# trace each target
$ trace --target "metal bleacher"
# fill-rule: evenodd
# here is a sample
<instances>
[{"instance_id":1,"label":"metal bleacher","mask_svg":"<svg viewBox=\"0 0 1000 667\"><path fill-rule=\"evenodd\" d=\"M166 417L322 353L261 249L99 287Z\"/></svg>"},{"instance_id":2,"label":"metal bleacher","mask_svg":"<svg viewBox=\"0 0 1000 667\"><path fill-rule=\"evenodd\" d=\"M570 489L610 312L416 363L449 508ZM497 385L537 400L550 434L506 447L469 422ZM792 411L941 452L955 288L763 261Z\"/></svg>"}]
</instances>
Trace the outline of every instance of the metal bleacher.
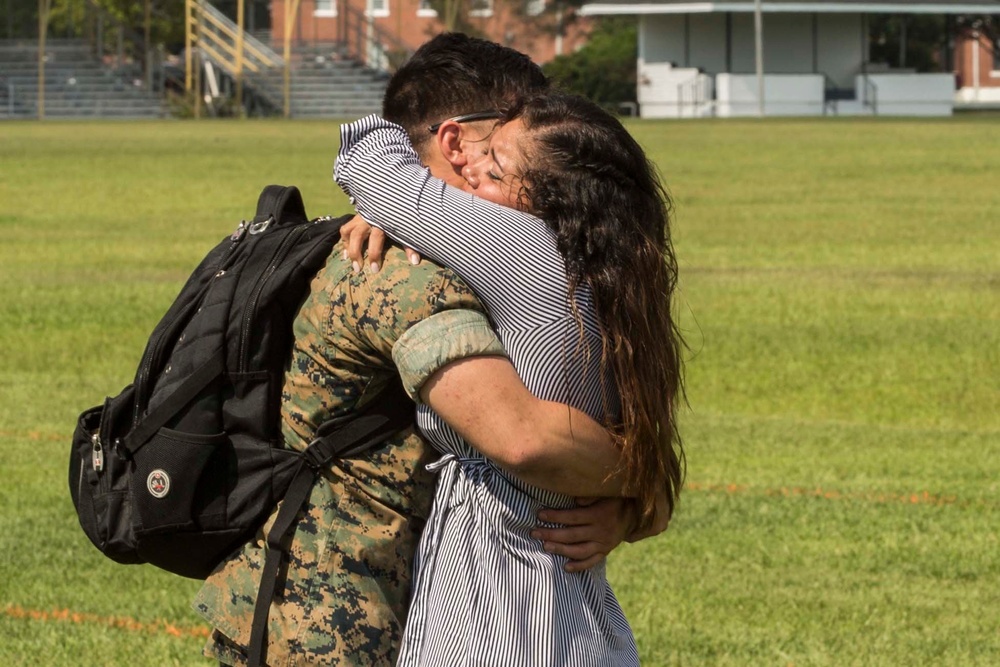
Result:
<instances>
[{"instance_id":1,"label":"metal bleacher","mask_svg":"<svg viewBox=\"0 0 1000 667\"><path fill-rule=\"evenodd\" d=\"M161 96L145 89L141 67L133 64L118 66L109 65L93 54L87 41L80 39L48 39L45 46L44 118L108 118L125 119L158 118L167 115ZM39 118L39 83L38 40L0 40L0 119Z\"/></svg>"}]
</instances>

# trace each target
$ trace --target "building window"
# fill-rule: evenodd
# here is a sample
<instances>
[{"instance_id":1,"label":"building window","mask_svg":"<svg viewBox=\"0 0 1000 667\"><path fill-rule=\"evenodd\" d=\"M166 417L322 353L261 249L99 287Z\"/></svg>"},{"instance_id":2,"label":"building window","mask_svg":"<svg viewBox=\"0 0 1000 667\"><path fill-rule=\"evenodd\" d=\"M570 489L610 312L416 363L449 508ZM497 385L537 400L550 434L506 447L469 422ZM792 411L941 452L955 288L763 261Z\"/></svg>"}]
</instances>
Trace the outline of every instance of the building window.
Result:
<instances>
[{"instance_id":1,"label":"building window","mask_svg":"<svg viewBox=\"0 0 1000 667\"><path fill-rule=\"evenodd\" d=\"M437 17L438 15L437 11L430 4L429 0L420 0L417 12L417 17Z\"/></svg>"},{"instance_id":2,"label":"building window","mask_svg":"<svg viewBox=\"0 0 1000 667\"><path fill-rule=\"evenodd\" d=\"M528 16L537 16L544 12L545 6L545 0L526 0L525 5L525 11Z\"/></svg>"},{"instance_id":3,"label":"building window","mask_svg":"<svg viewBox=\"0 0 1000 667\"><path fill-rule=\"evenodd\" d=\"M389 16L389 7L388 0L367 0L366 11L366 15L374 17L385 17Z\"/></svg>"},{"instance_id":4,"label":"building window","mask_svg":"<svg viewBox=\"0 0 1000 667\"><path fill-rule=\"evenodd\" d=\"M337 15L336 6L336 0L315 0L314 15L320 17L331 17Z\"/></svg>"},{"instance_id":5,"label":"building window","mask_svg":"<svg viewBox=\"0 0 1000 667\"><path fill-rule=\"evenodd\" d=\"M469 16L474 17L491 17L493 14L493 0L472 0L469 13Z\"/></svg>"}]
</instances>

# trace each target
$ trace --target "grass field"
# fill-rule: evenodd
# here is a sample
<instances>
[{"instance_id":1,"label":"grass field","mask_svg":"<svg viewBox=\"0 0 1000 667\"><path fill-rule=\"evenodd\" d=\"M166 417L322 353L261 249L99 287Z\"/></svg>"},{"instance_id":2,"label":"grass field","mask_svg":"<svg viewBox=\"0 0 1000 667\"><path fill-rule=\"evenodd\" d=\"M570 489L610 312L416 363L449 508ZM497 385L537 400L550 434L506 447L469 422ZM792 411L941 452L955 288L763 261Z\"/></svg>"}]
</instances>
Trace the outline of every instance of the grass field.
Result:
<instances>
[{"instance_id":1,"label":"grass field","mask_svg":"<svg viewBox=\"0 0 1000 667\"><path fill-rule=\"evenodd\" d=\"M682 273L682 315L687 338L689 410L683 417L690 481L671 531L659 538L622 548L612 555L609 574L635 630L645 665L1000 665L1000 133L996 116L926 121L872 120L684 122L635 122L631 128L660 167L676 202L674 234ZM77 526L66 484L69 440L77 413L128 384L150 330L203 253L252 211L257 193L268 182L299 184L311 215L346 212L346 200L330 181L338 125L306 122L19 123L0 123L0 566L0 665L209 665L199 654L205 630L188 606L197 583L144 567L117 566L93 549Z\"/></svg>"}]
</instances>

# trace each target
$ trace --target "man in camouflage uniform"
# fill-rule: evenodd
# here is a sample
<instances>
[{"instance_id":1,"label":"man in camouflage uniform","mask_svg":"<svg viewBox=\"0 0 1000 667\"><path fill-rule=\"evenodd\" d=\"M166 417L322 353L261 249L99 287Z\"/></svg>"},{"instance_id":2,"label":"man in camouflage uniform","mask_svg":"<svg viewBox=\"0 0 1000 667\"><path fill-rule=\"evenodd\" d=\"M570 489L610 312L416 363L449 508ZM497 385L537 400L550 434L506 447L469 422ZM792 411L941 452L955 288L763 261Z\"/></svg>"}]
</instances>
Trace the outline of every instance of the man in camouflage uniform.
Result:
<instances>
[{"instance_id":1,"label":"man in camouflage uniform","mask_svg":"<svg viewBox=\"0 0 1000 667\"><path fill-rule=\"evenodd\" d=\"M409 601L413 556L432 501L434 479L423 467L437 456L410 427L364 455L336 461L314 487L291 542L287 574L270 607L267 656L269 665L394 665ZM380 271L354 272L340 244L312 283L311 293L295 320L293 358L282 393L282 430L286 445L303 451L322 422L364 407L399 374L410 393L437 370L453 361L475 355L504 355L473 292L451 271L427 262L411 265L402 249L389 248ZM410 132L426 132L428 125L460 113L495 108L506 98L545 88L540 70L521 54L484 41L444 35L417 51L409 75L435 49L465 61L442 99L425 100L420 124ZM212 573L195 599L194 607L215 629L205 651L225 664L244 665L265 550L265 537L274 515L260 534ZM463 86L474 87L482 100L470 108L448 108L448 104L471 104L458 98L444 99ZM453 183L458 174L439 171L435 175Z\"/></svg>"},{"instance_id":2,"label":"man in camouflage uniform","mask_svg":"<svg viewBox=\"0 0 1000 667\"><path fill-rule=\"evenodd\" d=\"M271 605L267 661L272 665L323 664L390 665L395 661L410 593L412 558L433 497L433 477L424 468L436 455L411 428L387 440L383 446L353 458L336 461L316 485L292 540L284 590ZM413 267L399 248L390 248L379 273L355 273L338 248L313 283L311 292L295 322L295 346L282 397L282 429L286 444L303 451L322 421L354 411L375 397L397 374L392 353L410 357L407 384L415 384L449 360L477 354L504 354L483 316L471 316L482 308L468 287L449 271L426 261ZM242 549L210 577L196 599L196 609L217 629L209 646L210 652L227 665L246 662L241 648L249 645L250 626L265 553L262 536ZM420 331L420 339L440 342L436 349L411 347L406 333ZM437 312L445 316L426 319Z\"/></svg>"}]
</instances>

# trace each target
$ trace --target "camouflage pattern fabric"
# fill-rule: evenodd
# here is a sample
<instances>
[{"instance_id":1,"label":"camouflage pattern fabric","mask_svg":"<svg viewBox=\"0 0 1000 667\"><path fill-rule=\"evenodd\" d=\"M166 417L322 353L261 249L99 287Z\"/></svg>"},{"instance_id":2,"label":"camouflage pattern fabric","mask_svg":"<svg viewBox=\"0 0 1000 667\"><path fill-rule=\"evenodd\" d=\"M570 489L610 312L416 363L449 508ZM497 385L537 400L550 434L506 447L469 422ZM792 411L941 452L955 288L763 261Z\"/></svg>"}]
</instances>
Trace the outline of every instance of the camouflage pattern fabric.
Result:
<instances>
[{"instance_id":1,"label":"camouflage pattern fabric","mask_svg":"<svg viewBox=\"0 0 1000 667\"><path fill-rule=\"evenodd\" d=\"M351 459L339 460L316 484L292 539L287 573L271 604L267 656L269 665L394 665L409 602L413 556L432 501L434 478L423 467L438 455L410 428L390 439L381 447ZM411 377L430 374L449 360L476 354L504 354L489 326L471 326L457 339L449 338L449 318L426 318L455 309L471 309L483 323L482 307L469 288L452 272L426 261L414 268L399 248L388 249L382 271L354 274L339 245L313 283L310 295L295 320L295 345L282 396L282 427L286 445L301 450L308 445L317 427L328 419L350 412L376 397L397 372L391 358L401 336L419 322L422 333L404 350L395 351L407 359ZM215 628L204 653L226 664L245 665L255 600L266 552L265 538L276 512L255 539L236 552L208 578L194 601L194 609Z\"/></svg>"}]
</instances>

